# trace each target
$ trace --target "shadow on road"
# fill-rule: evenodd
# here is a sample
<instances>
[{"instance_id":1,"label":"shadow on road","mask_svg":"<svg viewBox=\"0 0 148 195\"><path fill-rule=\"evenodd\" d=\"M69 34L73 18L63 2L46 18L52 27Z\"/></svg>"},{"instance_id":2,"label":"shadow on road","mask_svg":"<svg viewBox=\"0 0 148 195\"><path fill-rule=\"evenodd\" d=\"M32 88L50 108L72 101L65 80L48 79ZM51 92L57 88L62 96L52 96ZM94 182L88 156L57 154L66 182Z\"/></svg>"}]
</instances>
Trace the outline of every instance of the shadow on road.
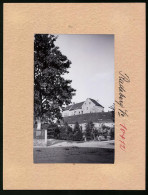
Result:
<instances>
[{"instance_id":1,"label":"shadow on road","mask_svg":"<svg viewBox=\"0 0 148 195\"><path fill-rule=\"evenodd\" d=\"M34 163L110 163L114 163L114 149L106 148L97 148L79 147L51 147L53 148L47 147L49 148L34 148Z\"/></svg>"}]
</instances>

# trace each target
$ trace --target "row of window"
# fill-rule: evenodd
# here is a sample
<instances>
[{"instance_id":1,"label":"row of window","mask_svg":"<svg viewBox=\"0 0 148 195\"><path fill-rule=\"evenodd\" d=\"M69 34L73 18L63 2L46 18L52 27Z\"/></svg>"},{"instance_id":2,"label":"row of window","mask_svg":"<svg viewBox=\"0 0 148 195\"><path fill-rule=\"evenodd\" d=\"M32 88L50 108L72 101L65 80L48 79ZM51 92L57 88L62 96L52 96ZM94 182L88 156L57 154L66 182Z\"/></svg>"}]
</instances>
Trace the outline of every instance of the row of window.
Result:
<instances>
[{"instance_id":1,"label":"row of window","mask_svg":"<svg viewBox=\"0 0 148 195\"><path fill-rule=\"evenodd\" d=\"M83 111L79 111L78 114L83 114ZM68 116L70 114L66 113L65 112L64 116ZM77 112L78 111L74 111L74 116ZM92 112L90 111L90 113L94 113ZM103 111L104 110L100 111L103 112ZM104 114L103 116L105 116ZM88 110L88 109L87 108L87 110Z\"/></svg>"},{"instance_id":2,"label":"row of window","mask_svg":"<svg viewBox=\"0 0 148 195\"><path fill-rule=\"evenodd\" d=\"M91 102L88 103L91 104ZM85 104L86 106L86 103Z\"/></svg>"},{"instance_id":3,"label":"row of window","mask_svg":"<svg viewBox=\"0 0 148 195\"><path fill-rule=\"evenodd\" d=\"M81 112L83 115L83 111L79 111L79 115ZM76 113L76 111L73 112ZM88 106L87 109L88 111Z\"/></svg>"},{"instance_id":4,"label":"row of window","mask_svg":"<svg viewBox=\"0 0 148 195\"><path fill-rule=\"evenodd\" d=\"M79 111L79 114L83 114L83 111ZM76 112L77 111L74 111L74 115Z\"/></svg>"}]
</instances>

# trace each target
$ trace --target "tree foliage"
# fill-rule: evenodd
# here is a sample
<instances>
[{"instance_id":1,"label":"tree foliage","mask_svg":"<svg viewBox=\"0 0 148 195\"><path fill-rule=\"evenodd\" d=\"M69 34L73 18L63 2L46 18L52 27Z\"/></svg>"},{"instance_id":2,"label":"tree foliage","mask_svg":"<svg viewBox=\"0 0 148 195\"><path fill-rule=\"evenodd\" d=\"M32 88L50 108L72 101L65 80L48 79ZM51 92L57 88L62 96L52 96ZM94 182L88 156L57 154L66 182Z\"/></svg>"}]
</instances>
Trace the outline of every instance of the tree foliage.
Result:
<instances>
[{"instance_id":1,"label":"tree foliage","mask_svg":"<svg viewBox=\"0 0 148 195\"><path fill-rule=\"evenodd\" d=\"M75 91L71 86L71 80L67 80L63 78L63 74L68 73L67 69L70 68L71 61L64 55L63 55L59 49L59 47L55 46L55 42L57 38L57 37L53 35L44 34L37 34L35 35L34 44L34 110L35 118L39 118L43 119L44 117L48 118L51 122L55 119L61 119L61 111L63 110L64 106L70 104Z\"/></svg>"},{"instance_id":2,"label":"tree foliage","mask_svg":"<svg viewBox=\"0 0 148 195\"><path fill-rule=\"evenodd\" d=\"M77 141L81 141L83 139L83 135L81 127L80 127L78 122L76 122L74 127L73 136L73 140Z\"/></svg>"},{"instance_id":3,"label":"tree foliage","mask_svg":"<svg viewBox=\"0 0 148 195\"><path fill-rule=\"evenodd\" d=\"M109 107L111 110L113 123L115 120L115 104L114 103Z\"/></svg>"},{"instance_id":4,"label":"tree foliage","mask_svg":"<svg viewBox=\"0 0 148 195\"><path fill-rule=\"evenodd\" d=\"M92 121L91 121L87 123L86 126L85 133L86 139L88 139L89 140L94 139L94 125Z\"/></svg>"},{"instance_id":5,"label":"tree foliage","mask_svg":"<svg viewBox=\"0 0 148 195\"><path fill-rule=\"evenodd\" d=\"M60 132L60 139L69 140L73 140L73 132L71 127L66 123L64 123L64 125L59 128Z\"/></svg>"}]
</instances>

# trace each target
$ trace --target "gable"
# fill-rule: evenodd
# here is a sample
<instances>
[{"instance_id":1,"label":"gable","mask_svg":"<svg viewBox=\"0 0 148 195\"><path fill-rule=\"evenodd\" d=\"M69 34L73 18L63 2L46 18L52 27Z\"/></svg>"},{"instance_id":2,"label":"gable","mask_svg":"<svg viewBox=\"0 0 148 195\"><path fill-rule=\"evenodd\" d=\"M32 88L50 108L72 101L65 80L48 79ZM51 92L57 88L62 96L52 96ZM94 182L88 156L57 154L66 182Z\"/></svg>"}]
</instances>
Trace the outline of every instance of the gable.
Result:
<instances>
[{"instance_id":1,"label":"gable","mask_svg":"<svg viewBox=\"0 0 148 195\"><path fill-rule=\"evenodd\" d=\"M89 98L95 105L100 107L105 108L100 104L96 101L96 100Z\"/></svg>"}]
</instances>

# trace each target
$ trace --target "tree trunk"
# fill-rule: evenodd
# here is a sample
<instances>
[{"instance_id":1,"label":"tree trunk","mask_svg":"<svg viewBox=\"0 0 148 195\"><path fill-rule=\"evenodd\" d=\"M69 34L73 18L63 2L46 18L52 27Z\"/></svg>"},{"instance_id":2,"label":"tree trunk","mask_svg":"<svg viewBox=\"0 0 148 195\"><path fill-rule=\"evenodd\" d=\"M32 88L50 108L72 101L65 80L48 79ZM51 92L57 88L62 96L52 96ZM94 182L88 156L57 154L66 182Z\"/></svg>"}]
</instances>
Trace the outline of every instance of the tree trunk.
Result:
<instances>
[{"instance_id":1,"label":"tree trunk","mask_svg":"<svg viewBox=\"0 0 148 195\"><path fill-rule=\"evenodd\" d=\"M40 114L37 120L37 130L41 130L41 123L42 109L42 95L40 90L39 92L40 106Z\"/></svg>"},{"instance_id":2,"label":"tree trunk","mask_svg":"<svg viewBox=\"0 0 148 195\"><path fill-rule=\"evenodd\" d=\"M40 116L37 120L37 130L41 130L41 119Z\"/></svg>"}]
</instances>

